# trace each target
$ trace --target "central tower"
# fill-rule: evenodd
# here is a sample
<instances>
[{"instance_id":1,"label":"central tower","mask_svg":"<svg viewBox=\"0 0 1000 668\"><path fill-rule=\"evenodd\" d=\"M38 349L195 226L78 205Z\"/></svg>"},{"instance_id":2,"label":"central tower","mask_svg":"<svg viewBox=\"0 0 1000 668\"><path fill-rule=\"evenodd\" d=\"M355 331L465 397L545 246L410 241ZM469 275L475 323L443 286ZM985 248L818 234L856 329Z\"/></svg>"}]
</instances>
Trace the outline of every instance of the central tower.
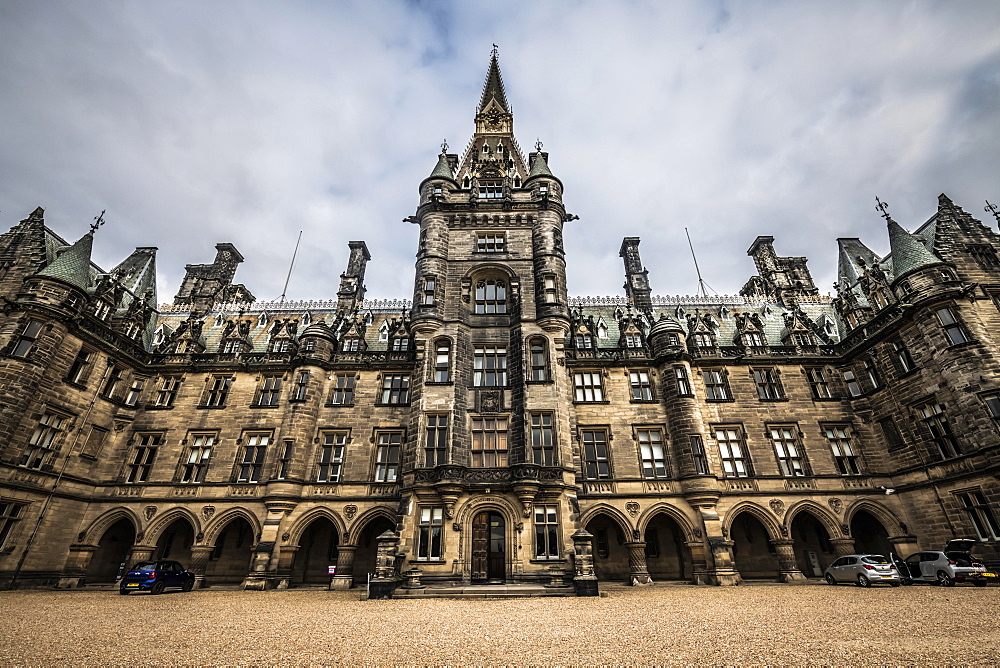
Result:
<instances>
[{"instance_id":1,"label":"central tower","mask_svg":"<svg viewBox=\"0 0 1000 668\"><path fill-rule=\"evenodd\" d=\"M493 582L547 580L552 565L565 566L577 515L568 381L561 368L565 335L570 329L562 232L567 216L562 200L562 184L552 173L540 143L526 161L513 133L513 118L494 49L475 119L475 132L461 158L444 145L432 173L419 185L420 205L410 221L420 226L411 324L420 354L414 380L413 409L404 464L403 495L412 495L405 503L402 535L411 565L419 567L428 581Z\"/></svg>"}]
</instances>

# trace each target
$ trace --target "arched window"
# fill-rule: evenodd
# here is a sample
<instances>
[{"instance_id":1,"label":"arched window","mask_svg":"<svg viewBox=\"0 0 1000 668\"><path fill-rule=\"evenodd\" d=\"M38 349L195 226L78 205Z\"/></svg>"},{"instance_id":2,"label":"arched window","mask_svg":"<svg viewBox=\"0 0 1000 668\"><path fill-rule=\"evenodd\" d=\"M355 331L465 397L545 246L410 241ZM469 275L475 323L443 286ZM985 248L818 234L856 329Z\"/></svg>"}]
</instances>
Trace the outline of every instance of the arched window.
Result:
<instances>
[{"instance_id":1,"label":"arched window","mask_svg":"<svg viewBox=\"0 0 1000 668\"><path fill-rule=\"evenodd\" d=\"M478 281L476 285L475 296L475 313L480 314L504 314L507 312L506 303L506 284L503 280L490 278Z\"/></svg>"},{"instance_id":2,"label":"arched window","mask_svg":"<svg viewBox=\"0 0 1000 668\"><path fill-rule=\"evenodd\" d=\"M529 341L529 379L532 381L547 381L549 377L547 365L547 358L546 343L544 339L540 338L534 338Z\"/></svg>"},{"instance_id":3,"label":"arched window","mask_svg":"<svg viewBox=\"0 0 1000 668\"><path fill-rule=\"evenodd\" d=\"M449 339L441 339L436 342L435 349L434 375L433 376L434 382L443 383L450 381L450 359L451 345Z\"/></svg>"}]
</instances>

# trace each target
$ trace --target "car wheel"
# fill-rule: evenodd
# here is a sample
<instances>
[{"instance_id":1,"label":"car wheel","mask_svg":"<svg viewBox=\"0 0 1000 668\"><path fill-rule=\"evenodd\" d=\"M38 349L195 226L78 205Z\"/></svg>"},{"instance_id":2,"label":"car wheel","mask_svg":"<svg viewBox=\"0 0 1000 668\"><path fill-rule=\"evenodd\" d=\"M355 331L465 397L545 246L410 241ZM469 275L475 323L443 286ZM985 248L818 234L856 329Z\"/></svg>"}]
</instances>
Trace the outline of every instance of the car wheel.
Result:
<instances>
[{"instance_id":1,"label":"car wheel","mask_svg":"<svg viewBox=\"0 0 1000 668\"><path fill-rule=\"evenodd\" d=\"M193 588L194 584L194 579L193 579L186 581L182 586L182 591L186 592L190 592Z\"/></svg>"},{"instance_id":2,"label":"car wheel","mask_svg":"<svg viewBox=\"0 0 1000 668\"><path fill-rule=\"evenodd\" d=\"M987 584L987 582L979 580L974 580L971 582L975 585L973 586L981 587L985 587Z\"/></svg>"},{"instance_id":3,"label":"car wheel","mask_svg":"<svg viewBox=\"0 0 1000 668\"><path fill-rule=\"evenodd\" d=\"M836 579L831 575L833 574L826 573L825 578L826 582L831 585L836 585L837 583Z\"/></svg>"},{"instance_id":4,"label":"car wheel","mask_svg":"<svg viewBox=\"0 0 1000 668\"><path fill-rule=\"evenodd\" d=\"M130 592L126 589L122 588L120 588L118 593L121 595L126 595Z\"/></svg>"},{"instance_id":5,"label":"car wheel","mask_svg":"<svg viewBox=\"0 0 1000 668\"><path fill-rule=\"evenodd\" d=\"M949 587L954 585L954 579L944 571L938 571L937 576L938 585L942 586Z\"/></svg>"},{"instance_id":6,"label":"car wheel","mask_svg":"<svg viewBox=\"0 0 1000 668\"><path fill-rule=\"evenodd\" d=\"M910 578L903 578L900 583L904 586L910 586L914 584L914 580Z\"/></svg>"},{"instance_id":7,"label":"car wheel","mask_svg":"<svg viewBox=\"0 0 1000 668\"><path fill-rule=\"evenodd\" d=\"M153 585L150 591L152 595L157 595L162 594L165 588L165 584L161 581L156 581Z\"/></svg>"},{"instance_id":8,"label":"car wheel","mask_svg":"<svg viewBox=\"0 0 1000 668\"><path fill-rule=\"evenodd\" d=\"M859 574L857 577L857 583L859 587L867 588L871 586L870 580L863 574Z\"/></svg>"},{"instance_id":9,"label":"car wheel","mask_svg":"<svg viewBox=\"0 0 1000 668\"><path fill-rule=\"evenodd\" d=\"M889 584L892 587L898 587L903 583L899 582L894 582Z\"/></svg>"}]
</instances>

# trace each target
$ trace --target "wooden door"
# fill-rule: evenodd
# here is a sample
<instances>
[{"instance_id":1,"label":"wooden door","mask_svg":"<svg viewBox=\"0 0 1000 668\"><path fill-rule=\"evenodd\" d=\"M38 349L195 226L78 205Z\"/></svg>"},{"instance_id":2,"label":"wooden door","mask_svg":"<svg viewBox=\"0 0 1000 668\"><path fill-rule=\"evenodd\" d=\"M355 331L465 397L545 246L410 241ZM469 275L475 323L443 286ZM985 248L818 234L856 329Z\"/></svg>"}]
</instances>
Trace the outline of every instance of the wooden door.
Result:
<instances>
[{"instance_id":1,"label":"wooden door","mask_svg":"<svg viewBox=\"0 0 1000 668\"><path fill-rule=\"evenodd\" d=\"M490 513L489 518L490 529L487 574L488 579L492 581L505 580L506 568L506 559L505 549L506 545L505 528L505 523L502 516L497 513Z\"/></svg>"},{"instance_id":2,"label":"wooden door","mask_svg":"<svg viewBox=\"0 0 1000 668\"><path fill-rule=\"evenodd\" d=\"M490 541L490 514L487 510L477 514L473 521L471 576L473 581L484 581L488 579L487 571Z\"/></svg>"}]
</instances>

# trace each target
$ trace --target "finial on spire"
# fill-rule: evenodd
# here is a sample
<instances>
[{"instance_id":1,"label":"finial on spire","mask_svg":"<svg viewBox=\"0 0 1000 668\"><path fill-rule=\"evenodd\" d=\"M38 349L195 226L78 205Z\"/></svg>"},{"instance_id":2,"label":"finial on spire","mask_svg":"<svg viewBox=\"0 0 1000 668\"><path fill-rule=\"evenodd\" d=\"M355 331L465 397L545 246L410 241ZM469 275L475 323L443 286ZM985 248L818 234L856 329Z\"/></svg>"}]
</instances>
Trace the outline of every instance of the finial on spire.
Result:
<instances>
[{"instance_id":1,"label":"finial on spire","mask_svg":"<svg viewBox=\"0 0 1000 668\"><path fill-rule=\"evenodd\" d=\"M539 138L536 139L535 148L536 152L541 152L543 147L543 144Z\"/></svg>"},{"instance_id":2,"label":"finial on spire","mask_svg":"<svg viewBox=\"0 0 1000 668\"><path fill-rule=\"evenodd\" d=\"M491 52L491 57L496 58L498 55L498 45L494 43L492 45L493 48Z\"/></svg>"},{"instance_id":3,"label":"finial on spire","mask_svg":"<svg viewBox=\"0 0 1000 668\"><path fill-rule=\"evenodd\" d=\"M877 204L875 209L880 212L882 216L887 222L892 220L890 215L888 212L888 204L880 200L878 196L876 196L876 200Z\"/></svg>"},{"instance_id":4,"label":"finial on spire","mask_svg":"<svg viewBox=\"0 0 1000 668\"><path fill-rule=\"evenodd\" d=\"M984 209L984 211L991 213L1000 225L1000 209L995 205L986 200L986 206Z\"/></svg>"},{"instance_id":5,"label":"finial on spire","mask_svg":"<svg viewBox=\"0 0 1000 668\"><path fill-rule=\"evenodd\" d=\"M90 225L90 230L91 234L96 233L97 229L106 223L104 219L104 215L107 210L102 210L98 217L94 217L95 222Z\"/></svg>"},{"instance_id":6,"label":"finial on spire","mask_svg":"<svg viewBox=\"0 0 1000 668\"><path fill-rule=\"evenodd\" d=\"M441 152L446 154L449 149L449 147L448 143L446 139L444 139L441 145Z\"/></svg>"}]
</instances>

